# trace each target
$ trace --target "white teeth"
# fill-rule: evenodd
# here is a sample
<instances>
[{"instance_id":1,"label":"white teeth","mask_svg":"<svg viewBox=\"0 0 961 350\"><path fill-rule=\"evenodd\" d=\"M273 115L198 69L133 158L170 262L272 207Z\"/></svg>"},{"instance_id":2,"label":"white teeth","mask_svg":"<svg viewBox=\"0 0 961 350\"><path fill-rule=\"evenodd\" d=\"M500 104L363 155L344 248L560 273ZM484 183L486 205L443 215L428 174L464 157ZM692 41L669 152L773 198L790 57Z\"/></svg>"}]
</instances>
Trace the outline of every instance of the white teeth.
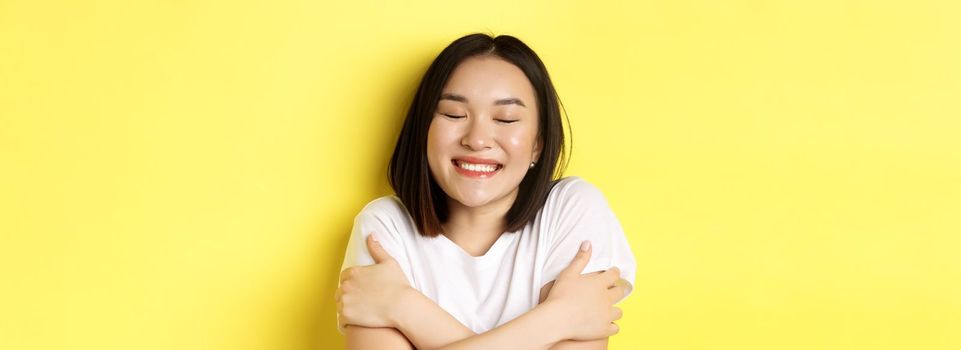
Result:
<instances>
[{"instance_id":1,"label":"white teeth","mask_svg":"<svg viewBox=\"0 0 961 350\"><path fill-rule=\"evenodd\" d=\"M466 163L459 161L457 161L458 166L465 169L472 171L481 172L492 172L497 170L497 165L483 164L476 164Z\"/></svg>"}]
</instances>

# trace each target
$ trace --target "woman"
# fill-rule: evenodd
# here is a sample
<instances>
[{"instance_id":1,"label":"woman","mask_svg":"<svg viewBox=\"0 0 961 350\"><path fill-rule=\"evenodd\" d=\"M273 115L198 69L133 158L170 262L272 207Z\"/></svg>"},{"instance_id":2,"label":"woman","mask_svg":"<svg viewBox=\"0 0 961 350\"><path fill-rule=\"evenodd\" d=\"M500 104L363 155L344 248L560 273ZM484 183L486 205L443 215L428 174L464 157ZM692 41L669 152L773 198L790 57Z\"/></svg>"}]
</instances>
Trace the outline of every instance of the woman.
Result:
<instances>
[{"instance_id":1,"label":"woman","mask_svg":"<svg viewBox=\"0 0 961 350\"><path fill-rule=\"evenodd\" d=\"M622 229L599 189L577 177L553 178L565 146L558 98L543 63L530 48L513 36L474 34L455 40L434 60L422 79L403 126L389 166L390 183L397 195L372 200L356 217L337 291L338 323L351 349L606 349L608 337L616 333L621 311L613 305L629 293L634 281L635 262Z\"/></svg>"}]
</instances>

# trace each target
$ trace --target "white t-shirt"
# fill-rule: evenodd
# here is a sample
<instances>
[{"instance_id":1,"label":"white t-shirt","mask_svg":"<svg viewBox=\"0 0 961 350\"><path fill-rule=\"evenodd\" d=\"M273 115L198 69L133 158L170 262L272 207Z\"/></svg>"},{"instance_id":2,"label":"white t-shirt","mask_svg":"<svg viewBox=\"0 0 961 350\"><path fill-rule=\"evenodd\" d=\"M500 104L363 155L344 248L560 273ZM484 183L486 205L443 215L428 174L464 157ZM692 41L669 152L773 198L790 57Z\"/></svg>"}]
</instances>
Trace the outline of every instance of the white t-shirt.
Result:
<instances>
[{"instance_id":1,"label":"white t-shirt","mask_svg":"<svg viewBox=\"0 0 961 350\"><path fill-rule=\"evenodd\" d=\"M483 256L474 257L443 235L428 239L418 233L411 217L399 199L394 195L377 198L366 205L356 217L342 267L370 265L374 262L366 246L366 236L375 231L383 247L400 265L413 288L417 289L474 332L482 333L501 325L532 309L538 304L541 287L557 278L558 274L572 261L582 241L591 240L592 256L583 273L605 270L617 265L623 278L634 285L636 267L634 258L621 226L600 190L580 177L570 176L559 180L551 190L544 206L537 214L535 219L519 231L503 233Z\"/></svg>"}]
</instances>

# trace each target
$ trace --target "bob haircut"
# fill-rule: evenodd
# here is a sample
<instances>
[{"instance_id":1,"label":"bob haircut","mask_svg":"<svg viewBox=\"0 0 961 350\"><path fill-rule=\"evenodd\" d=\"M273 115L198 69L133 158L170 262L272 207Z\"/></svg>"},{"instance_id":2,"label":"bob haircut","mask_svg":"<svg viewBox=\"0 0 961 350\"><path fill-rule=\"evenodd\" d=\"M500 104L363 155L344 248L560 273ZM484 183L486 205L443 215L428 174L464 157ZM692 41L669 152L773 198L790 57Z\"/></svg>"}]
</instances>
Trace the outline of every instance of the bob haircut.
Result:
<instances>
[{"instance_id":1,"label":"bob haircut","mask_svg":"<svg viewBox=\"0 0 961 350\"><path fill-rule=\"evenodd\" d=\"M406 116L388 167L388 174L390 185L408 211L421 235L434 238L443 231L441 224L447 221L449 214L446 194L439 186L430 171L426 152L428 132L444 87L455 68L465 59L476 56L490 55L506 60L522 70L532 85L535 93L539 113L537 139L543 143L539 159L520 182L517 198L506 214L506 232L516 232L532 221L543 206L557 178L562 175L569 159L566 149L562 122L560 117L562 106L544 64L532 49L515 37L507 35L494 36L476 33L459 38L446 47L433 61L422 78ZM559 169L559 161L563 156L565 165Z\"/></svg>"}]
</instances>

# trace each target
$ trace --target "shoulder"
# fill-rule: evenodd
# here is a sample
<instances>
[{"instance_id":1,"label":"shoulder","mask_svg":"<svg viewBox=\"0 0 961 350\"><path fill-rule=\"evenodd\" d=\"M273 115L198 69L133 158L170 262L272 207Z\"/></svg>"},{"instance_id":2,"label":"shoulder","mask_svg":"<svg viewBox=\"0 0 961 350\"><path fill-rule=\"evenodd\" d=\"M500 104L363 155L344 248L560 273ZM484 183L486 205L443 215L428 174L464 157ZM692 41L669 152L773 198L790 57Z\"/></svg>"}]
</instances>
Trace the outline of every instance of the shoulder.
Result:
<instances>
[{"instance_id":1,"label":"shoulder","mask_svg":"<svg viewBox=\"0 0 961 350\"><path fill-rule=\"evenodd\" d=\"M551 190L547 200L547 204L556 207L575 207L599 205L606 205L607 201L602 191L592 183L578 176L569 176L557 180Z\"/></svg>"},{"instance_id":2,"label":"shoulder","mask_svg":"<svg viewBox=\"0 0 961 350\"><path fill-rule=\"evenodd\" d=\"M392 236L396 239L403 239L407 236L413 235L414 226L408 211L398 197L391 195L387 195L375 199L366 204L355 217L355 226L359 226L365 230L372 229L380 231L385 231L384 234Z\"/></svg>"},{"instance_id":3,"label":"shoulder","mask_svg":"<svg viewBox=\"0 0 961 350\"><path fill-rule=\"evenodd\" d=\"M609 220L612 212L607 200L599 188L585 179L577 176L569 176L556 181L549 194L541 213L543 219L552 235L559 235L563 231L567 231L576 226L593 224L599 221Z\"/></svg>"},{"instance_id":4,"label":"shoulder","mask_svg":"<svg viewBox=\"0 0 961 350\"><path fill-rule=\"evenodd\" d=\"M360 211L357 215L357 218L374 218L389 219L393 220L398 219L402 219L409 215L399 198L393 195L387 195L375 199L367 203Z\"/></svg>"}]
</instances>

